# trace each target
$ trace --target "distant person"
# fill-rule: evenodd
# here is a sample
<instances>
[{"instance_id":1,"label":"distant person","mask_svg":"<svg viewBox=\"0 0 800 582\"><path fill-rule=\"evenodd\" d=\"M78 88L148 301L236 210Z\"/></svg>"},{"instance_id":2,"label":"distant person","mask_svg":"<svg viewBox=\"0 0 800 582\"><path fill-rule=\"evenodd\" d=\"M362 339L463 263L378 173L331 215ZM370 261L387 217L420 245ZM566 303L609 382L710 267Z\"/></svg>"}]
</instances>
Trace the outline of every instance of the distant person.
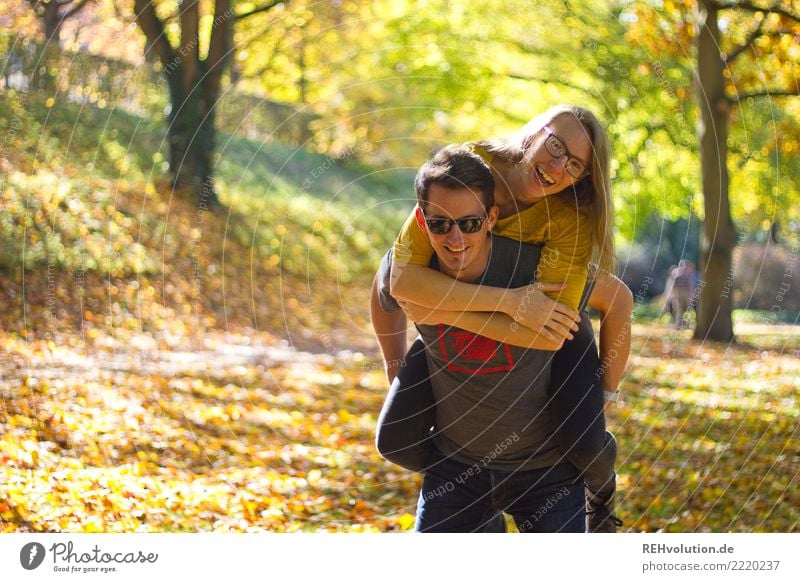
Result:
<instances>
[{"instance_id":1,"label":"distant person","mask_svg":"<svg viewBox=\"0 0 800 582\"><path fill-rule=\"evenodd\" d=\"M666 314L670 314L670 319L672 320L671 281L670 277L673 271L678 267L675 263L666 270L667 274L662 295L662 307L660 315L662 316Z\"/></svg>"},{"instance_id":2,"label":"distant person","mask_svg":"<svg viewBox=\"0 0 800 582\"><path fill-rule=\"evenodd\" d=\"M672 326L678 329L685 327L684 316L690 305L690 301L694 294L696 286L696 275L693 268L687 260L682 259L677 266L672 269L669 274L664 295L665 297L665 304L664 311L669 310L672 317Z\"/></svg>"}]
</instances>

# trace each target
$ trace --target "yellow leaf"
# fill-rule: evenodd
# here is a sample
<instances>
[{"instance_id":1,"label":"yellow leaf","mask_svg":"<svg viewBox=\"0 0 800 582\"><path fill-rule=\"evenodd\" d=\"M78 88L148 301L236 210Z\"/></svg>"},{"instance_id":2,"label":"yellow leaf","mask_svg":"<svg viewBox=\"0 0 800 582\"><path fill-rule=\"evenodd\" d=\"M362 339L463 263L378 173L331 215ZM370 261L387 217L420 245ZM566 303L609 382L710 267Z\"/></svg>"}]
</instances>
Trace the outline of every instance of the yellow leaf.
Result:
<instances>
[{"instance_id":1,"label":"yellow leaf","mask_svg":"<svg viewBox=\"0 0 800 582\"><path fill-rule=\"evenodd\" d=\"M411 513L406 513L399 517L398 522L402 530L410 530L413 526L415 522L415 518Z\"/></svg>"}]
</instances>

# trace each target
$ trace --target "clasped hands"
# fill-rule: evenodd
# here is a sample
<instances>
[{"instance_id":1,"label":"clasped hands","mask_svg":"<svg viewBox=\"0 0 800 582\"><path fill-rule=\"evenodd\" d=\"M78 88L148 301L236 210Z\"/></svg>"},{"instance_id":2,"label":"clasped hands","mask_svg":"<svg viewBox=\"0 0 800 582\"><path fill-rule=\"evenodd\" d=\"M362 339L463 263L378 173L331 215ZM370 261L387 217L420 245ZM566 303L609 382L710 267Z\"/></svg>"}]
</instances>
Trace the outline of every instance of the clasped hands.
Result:
<instances>
[{"instance_id":1,"label":"clasped hands","mask_svg":"<svg viewBox=\"0 0 800 582\"><path fill-rule=\"evenodd\" d=\"M504 296L504 300L497 310L513 319L513 324L524 326L552 340L572 339L572 333L578 329L577 322L580 318L579 314L570 308L546 296L544 292L557 292L563 289L565 285L560 283L532 283L523 287L508 289ZM427 307L413 303L400 301L400 306L411 320L419 324L432 325L442 324L458 326L458 319L462 312L450 311Z\"/></svg>"}]
</instances>

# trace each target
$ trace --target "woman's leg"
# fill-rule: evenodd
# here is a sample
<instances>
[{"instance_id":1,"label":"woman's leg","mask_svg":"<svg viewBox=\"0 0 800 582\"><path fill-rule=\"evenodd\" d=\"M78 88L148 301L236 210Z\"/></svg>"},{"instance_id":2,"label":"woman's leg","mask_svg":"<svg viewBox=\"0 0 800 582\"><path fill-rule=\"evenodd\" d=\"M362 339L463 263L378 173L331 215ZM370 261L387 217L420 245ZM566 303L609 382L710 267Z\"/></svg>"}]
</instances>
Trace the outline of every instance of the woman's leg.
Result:
<instances>
[{"instance_id":1,"label":"woman's leg","mask_svg":"<svg viewBox=\"0 0 800 582\"><path fill-rule=\"evenodd\" d=\"M425 470L432 446L431 431L435 421L435 404L423 342L418 338L412 345L397 376L391 385L378 420L376 435L376 445L381 455L386 459L409 470L420 472Z\"/></svg>"},{"instance_id":2,"label":"woman's leg","mask_svg":"<svg viewBox=\"0 0 800 582\"><path fill-rule=\"evenodd\" d=\"M556 437L558 443L570 462L582 471L589 493L590 512L597 505L603 506L601 510L609 509L609 515L613 509L613 500L616 484L614 468L616 457L616 442L612 434L607 432L605 425L603 392L601 383L602 373L592 327L588 316L584 313L581 318L579 329L554 356L551 374L551 405L556 425Z\"/></svg>"}]
</instances>

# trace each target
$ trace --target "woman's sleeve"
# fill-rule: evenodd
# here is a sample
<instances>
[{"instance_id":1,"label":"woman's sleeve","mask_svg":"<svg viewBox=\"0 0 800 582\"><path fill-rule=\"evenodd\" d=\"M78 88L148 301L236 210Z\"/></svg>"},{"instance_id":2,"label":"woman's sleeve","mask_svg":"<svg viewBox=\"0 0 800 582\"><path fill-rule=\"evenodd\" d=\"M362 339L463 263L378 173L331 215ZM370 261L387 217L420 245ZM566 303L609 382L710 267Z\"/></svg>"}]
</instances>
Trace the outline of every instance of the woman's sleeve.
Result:
<instances>
[{"instance_id":1,"label":"woman's sleeve","mask_svg":"<svg viewBox=\"0 0 800 582\"><path fill-rule=\"evenodd\" d=\"M411 214L405 222L393 247L393 260L395 266L402 265L419 265L427 267L433 255L433 249L426 234L416 221L415 210Z\"/></svg>"},{"instance_id":2,"label":"woman's sleeve","mask_svg":"<svg viewBox=\"0 0 800 582\"><path fill-rule=\"evenodd\" d=\"M565 283L566 287L560 291L546 293L548 297L577 310L587 281L587 271L592 249L589 222L585 215L574 208L565 207L557 209L549 223L547 237L545 238L536 278L537 282Z\"/></svg>"}]
</instances>

